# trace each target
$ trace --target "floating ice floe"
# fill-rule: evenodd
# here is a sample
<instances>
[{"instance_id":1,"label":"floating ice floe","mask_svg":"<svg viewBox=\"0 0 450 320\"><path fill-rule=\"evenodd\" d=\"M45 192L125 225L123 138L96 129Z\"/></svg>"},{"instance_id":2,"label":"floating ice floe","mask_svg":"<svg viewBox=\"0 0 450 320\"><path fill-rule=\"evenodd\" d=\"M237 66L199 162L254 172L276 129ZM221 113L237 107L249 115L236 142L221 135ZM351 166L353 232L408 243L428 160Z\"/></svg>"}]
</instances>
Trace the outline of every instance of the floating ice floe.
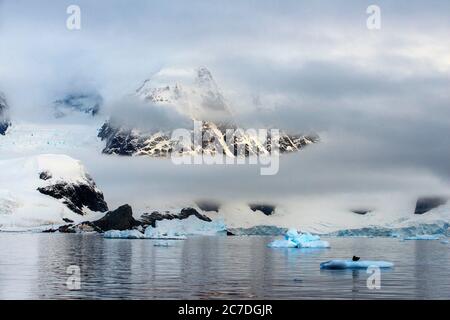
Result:
<instances>
[{"instance_id":1,"label":"floating ice floe","mask_svg":"<svg viewBox=\"0 0 450 320\"><path fill-rule=\"evenodd\" d=\"M275 240L268 245L269 247L276 248L295 248L293 247L300 248L329 248L330 246L327 241L320 240L319 236L308 233L300 233L295 229L289 229L285 235L285 239L281 240Z\"/></svg>"},{"instance_id":2,"label":"floating ice floe","mask_svg":"<svg viewBox=\"0 0 450 320\"><path fill-rule=\"evenodd\" d=\"M367 261L338 260L330 260L320 264L320 268L323 269L337 270L342 269L366 269L370 267L387 268L391 268L395 265L393 263L385 261L373 261L365 260Z\"/></svg>"},{"instance_id":3,"label":"floating ice floe","mask_svg":"<svg viewBox=\"0 0 450 320\"><path fill-rule=\"evenodd\" d=\"M111 231L106 231L103 235L104 238L108 238L113 239L117 238L124 239L141 239L145 238L144 234L143 234L137 230L122 230L124 231L116 230L109 230Z\"/></svg>"},{"instance_id":4,"label":"floating ice floe","mask_svg":"<svg viewBox=\"0 0 450 320\"><path fill-rule=\"evenodd\" d=\"M438 235L419 235L415 236L405 237L404 240L439 240L442 238Z\"/></svg>"},{"instance_id":5,"label":"floating ice floe","mask_svg":"<svg viewBox=\"0 0 450 320\"><path fill-rule=\"evenodd\" d=\"M189 235L209 235L226 234L226 226L223 221L219 220L209 222L207 221L201 220L194 216L191 216L186 219L181 220L177 219L156 221L155 227L150 226L145 229L145 238L160 239L175 239L184 238Z\"/></svg>"}]
</instances>

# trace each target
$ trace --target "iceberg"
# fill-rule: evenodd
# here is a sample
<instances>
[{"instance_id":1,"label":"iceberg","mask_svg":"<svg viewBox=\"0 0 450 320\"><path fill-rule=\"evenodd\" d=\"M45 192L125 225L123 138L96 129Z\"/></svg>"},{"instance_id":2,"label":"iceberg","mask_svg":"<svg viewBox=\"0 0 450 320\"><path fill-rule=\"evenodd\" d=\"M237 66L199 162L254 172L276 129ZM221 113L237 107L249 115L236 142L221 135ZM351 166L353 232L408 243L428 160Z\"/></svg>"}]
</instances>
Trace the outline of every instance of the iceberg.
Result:
<instances>
[{"instance_id":1,"label":"iceberg","mask_svg":"<svg viewBox=\"0 0 450 320\"><path fill-rule=\"evenodd\" d=\"M405 237L404 240L440 240L440 236L438 235L417 235L415 236Z\"/></svg>"},{"instance_id":2,"label":"iceberg","mask_svg":"<svg viewBox=\"0 0 450 320\"><path fill-rule=\"evenodd\" d=\"M195 216L191 216L182 220L177 219L156 221L156 227L150 226L145 229L145 237L155 239L185 239L189 235L209 235L226 234L226 226L222 220L218 220L209 222L199 219Z\"/></svg>"},{"instance_id":3,"label":"iceberg","mask_svg":"<svg viewBox=\"0 0 450 320\"><path fill-rule=\"evenodd\" d=\"M286 240L284 239L282 240L275 240L268 244L268 247L275 248L293 248L297 247L297 244L294 242L290 240Z\"/></svg>"},{"instance_id":4,"label":"iceberg","mask_svg":"<svg viewBox=\"0 0 450 320\"><path fill-rule=\"evenodd\" d=\"M327 241L320 240L319 236L308 233L300 233L295 229L289 229L286 233L283 240L275 240L271 242L268 246L274 248L295 248L293 247L300 248L329 248L330 246Z\"/></svg>"},{"instance_id":5,"label":"iceberg","mask_svg":"<svg viewBox=\"0 0 450 320\"><path fill-rule=\"evenodd\" d=\"M145 238L144 234L143 234L137 230L122 230L124 231L116 230L109 230L111 231L106 231L103 235L104 238L113 239L141 239Z\"/></svg>"},{"instance_id":6,"label":"iceberg","mask_svg":"<svg viewBox=\"0 0 450 320\"><path fill-rule=\"evenodd\" d=\"M372 261L368 260L364 261L340 260L330 260L320 264L321 269L337 270L346 269L366 269L370 267L391 268L395 265L393 263L385 261Z\"/></svg>"}]
</instances>

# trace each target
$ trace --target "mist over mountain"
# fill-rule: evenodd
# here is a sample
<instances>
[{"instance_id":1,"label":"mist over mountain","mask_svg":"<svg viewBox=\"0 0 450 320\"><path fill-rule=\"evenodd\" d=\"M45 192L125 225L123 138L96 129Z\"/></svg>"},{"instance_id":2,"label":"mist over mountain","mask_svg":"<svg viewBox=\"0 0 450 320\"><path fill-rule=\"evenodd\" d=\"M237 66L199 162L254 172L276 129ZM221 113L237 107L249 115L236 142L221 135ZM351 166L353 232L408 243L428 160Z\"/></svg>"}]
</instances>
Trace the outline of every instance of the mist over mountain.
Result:
<instances>
[{"instance_id":1,"label":"mist over mountain","mask_svg":"<svg viewBox=\"0 0 450 320\"><path fill-rule=\"evenodd\" d=\"M335 213L342 213L342 221L360 219L351 211L367 207L374 211L363 216L395 216L397 212L412 213L418 196L450 194L450 151L448 138L450 134L449 47L443 39L449 38L450 23L446 16L450 3L439 1L424 2L414 1L378 2L389 14L378 33L366 29L366 5L354 0L343 5L320 1L301 3L297 1L263 1L256 6L249 1L234 1L233 6L214 3L193 4L181 1L162 4L156 8L146 1L137 1L131 6L125 6L119 1L111 1L108 7L91 1L79 1L83 16L82 30L71 32L65 26L66 4L43 1L22 6L13 1L1 1L0 6L0 34L4 50L0 50L0 87L8 102L8 131L0 139L0 159L44 152L64 153L82 161L114 207L129 202L141 208L168 206L201 198L218 198L224 202L259 203L270 197L273 203L285 205L292 216L319 223ZM138 131L137 140L148 134L192 126L192 119L216 122L230 118L242 128L279 128L289 136L317 134L321 140L302 151L281 157L279 174L269 177L260 177L258 168L250 166L175 167L171 162L138 157L119 157L101 154L107 141L97 138L100 128L107 121L125 132ZM93 92L103 99L99 111L91 104L78 108L77 98L62 104L65 116L56 119L54 102L71 96Z\"/></svg>"}]
</instances>

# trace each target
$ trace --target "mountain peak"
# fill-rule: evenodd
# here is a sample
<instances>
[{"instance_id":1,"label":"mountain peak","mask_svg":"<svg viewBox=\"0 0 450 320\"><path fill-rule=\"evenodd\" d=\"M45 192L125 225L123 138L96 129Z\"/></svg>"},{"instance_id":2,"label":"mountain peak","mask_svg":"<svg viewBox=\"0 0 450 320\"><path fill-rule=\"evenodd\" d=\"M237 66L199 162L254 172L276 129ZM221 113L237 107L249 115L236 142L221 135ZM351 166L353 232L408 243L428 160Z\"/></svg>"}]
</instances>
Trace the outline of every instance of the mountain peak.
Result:
<instances>
[{"instance_id":1,"label":"mountain peak","mask_svg":"<svg viewBox=\"0 0 450 320\"><path fill-rule=\"evenodd\" d=\"M156 73L150 78L144 81L142 85L136 90L136 95L143 100L162 105L174 107L180 113L188 116L193 119L202 120L229 121L231 113L219 88L215 82L211 73L207 68L202 66L196 69L192 68L187 69L167 68L163 69Z\"/></svg>"}]
</instances>

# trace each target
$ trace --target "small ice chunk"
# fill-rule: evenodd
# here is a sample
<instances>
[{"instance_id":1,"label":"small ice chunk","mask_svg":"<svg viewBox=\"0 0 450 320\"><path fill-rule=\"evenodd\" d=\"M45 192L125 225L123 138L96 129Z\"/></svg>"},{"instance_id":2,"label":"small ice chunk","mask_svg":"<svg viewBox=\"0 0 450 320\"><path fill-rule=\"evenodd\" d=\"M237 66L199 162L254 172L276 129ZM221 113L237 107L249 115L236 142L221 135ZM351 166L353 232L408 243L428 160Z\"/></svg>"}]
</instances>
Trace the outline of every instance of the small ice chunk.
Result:
<instances>
[{"instance_id":1,"label":"small ice chunk","mask_svg":"<svg viewBox=\"0 0 450 320\"><path fill-rule=\"evenodd\" d=\"M295 229L289 229L286 233L283 240L275 240L268 245L268 247L277 248L284 247L291 248L295 247L300 248L329 248L330 246L327 241L320 240L319 236L308 233L300 233Z\"/></svg>"},{"instance_id":2,"label":"small ice chunk","mask_svg":"<svg viewBox=\"0 0 450 320\"><path fill-rule=\"evenodd\" d=\"M344 260L330 260L320 264L320 269L329 269L333 270L340 269L366 269L370 267L391 268L395 265L393 263L385 261L376 261L364 260L360 261Z\"/></svg>"},{"instance_id":3,"label":"small ice chunk","mask_svg":"<svg viewBox=\"0 0 450 320\"><path fill-rule=\"evenodd\" d=\"M440 236L438 235L419 235L415 236L412 236L403 238L406 240L439 240L440 238Z\"/></svg>"},{"instance_id":4,"label":"small ice chunk","mask_svg":"<svg viewBox=\"0 0 450 320\"><path fill-rule=\"evenodd\" d=\"M281 240L275 240L268 244L268 247L275 248L293 248L297 247L297 244L294 242L290 240L283 239Z\"/></svg>"},{"instance_id":5,"label":"small ice chunk","mask_svg":"<svg viewBox=\"0 0 450 320\"><path fill-rule=\"evenodd\" d=\"M116 230L109 230L111 231L106 231L103 235L104 238L115 239L121 238L122 239L142 239L144 238L144 234L143 234L137 230L122 230L124 231Z\"/></svg>"}]
</instances>

